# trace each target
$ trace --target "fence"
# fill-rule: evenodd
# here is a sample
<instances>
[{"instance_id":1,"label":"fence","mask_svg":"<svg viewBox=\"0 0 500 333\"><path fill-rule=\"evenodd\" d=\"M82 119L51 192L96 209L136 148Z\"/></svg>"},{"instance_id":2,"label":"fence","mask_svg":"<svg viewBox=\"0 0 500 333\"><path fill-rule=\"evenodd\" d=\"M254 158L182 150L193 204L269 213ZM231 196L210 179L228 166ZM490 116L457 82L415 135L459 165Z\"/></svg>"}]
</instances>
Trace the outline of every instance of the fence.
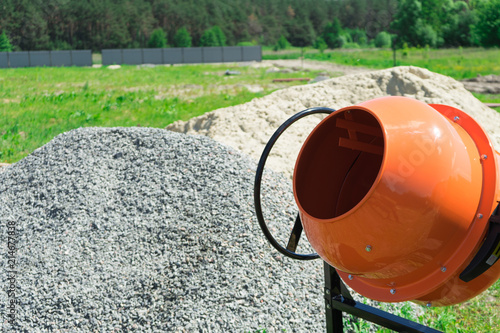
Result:
<instances>
[{"instance_id":1,"label":"fence","mask_svg":"<svg viewBox=\"0 0 500 333\"><path fill-rule=\"evenodd\" d=\"M34 67L51 66L92 66L92 57L91 50L69 50L65 51L32 51L10 52L0 52L0 68Z\"/></svg>"},{"instance_id":2,"label":"fence","mask_svg":"<svg viewBox=\"0 0 500 333\"><path fill-rule=\"evenodd\" d=\"M180 48L144 49L106 49L102 50L102 65L123 64L177 64L200 63L229 62L258 61L262 60L261 46L229 46L227 47L202 47Z\"/></svg>"},{"instance_id":3,"label":"fence","mask_svg":"<svg viewBox=\"0 0 500 333\"><path fill-rule=\"evenodd\" d=\"M260 61L262 60L261 46L229 46L227 47L203 47L181 48L145 49L106 49L102 50L102 65L121 64L178 64L201 63L227 62ZM56 66L92 66L92 55L91 50L69 50L65 51L32 51L10 52L0 52L0 68L6 68Z\"/></svg>"}]
</instances>

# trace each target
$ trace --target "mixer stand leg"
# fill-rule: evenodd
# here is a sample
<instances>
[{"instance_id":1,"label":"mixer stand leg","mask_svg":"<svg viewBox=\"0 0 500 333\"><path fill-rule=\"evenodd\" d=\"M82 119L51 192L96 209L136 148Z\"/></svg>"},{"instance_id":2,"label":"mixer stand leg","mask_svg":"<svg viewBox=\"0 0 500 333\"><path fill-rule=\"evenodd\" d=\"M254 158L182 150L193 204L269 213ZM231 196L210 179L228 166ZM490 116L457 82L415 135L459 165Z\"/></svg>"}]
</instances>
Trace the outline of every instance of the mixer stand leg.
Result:
<instances>
[{"instance_id":1,"label":"mixer stand leg","mask_svg":"<svg viewBox=\"0 0 500 333\"><path fill-rule=\"evenodd\" d=\"M376 308L354 301L347 288L342 281L334 268L324 261L325 283L325 291L326 323L327 333L340 333L344 332L342 317L343 312L366 320L398 332L419 333L417 332L432 333L442 333L442 332L386 312Z\"/></svg>"}]
</instances>

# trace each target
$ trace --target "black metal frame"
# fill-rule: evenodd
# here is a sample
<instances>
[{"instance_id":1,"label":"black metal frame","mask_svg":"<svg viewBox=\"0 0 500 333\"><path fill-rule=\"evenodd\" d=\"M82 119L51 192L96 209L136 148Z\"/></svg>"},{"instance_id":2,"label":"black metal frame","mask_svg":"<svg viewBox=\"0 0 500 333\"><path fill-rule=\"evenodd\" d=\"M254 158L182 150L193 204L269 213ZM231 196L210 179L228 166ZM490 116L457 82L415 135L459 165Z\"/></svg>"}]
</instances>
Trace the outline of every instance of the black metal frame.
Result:
<instances>
[{"instance_id":1,"label":"black metal frame","mask_svg":"<svg viewBox=\"0 0 500 333\"><path fill-rule=\"evenodd\" d=\"M428 333L442 333L442 332L414 322L389 313L373 307L355 301L350 294L347 288L334 268L324 261L325 287L324 291L326 315L326 323L327 333L339 333L344 332L344 329L342 317L344 312L398 332L419 333L419 332Z\"/></svg>"},{"instance_id":2,"label":"black metal frame","mask_svg":"<svg viewBox=\"0 0 500 333\"><path fill-rule=\"evenodd\" d=\"M297 260L311 260L318 259L319 255L315 253L307 254L300 254L295 252L302 233L302 225L298 214L295 222L292 233L290 237L286 248L279 244L268 229L263 215L260 196L261 192L261 183L266 161L274 145L277 141L281 134L285 132L287 128L300 119L313 114L330 114L336 111L333 109L317 107L301 111L295 114L283 123L275 132L266 145L260 159L257 167L254 185L254 205L257 219L262 231L269 242L275 249L284 255Z\"/></svg>"}]
</instances>

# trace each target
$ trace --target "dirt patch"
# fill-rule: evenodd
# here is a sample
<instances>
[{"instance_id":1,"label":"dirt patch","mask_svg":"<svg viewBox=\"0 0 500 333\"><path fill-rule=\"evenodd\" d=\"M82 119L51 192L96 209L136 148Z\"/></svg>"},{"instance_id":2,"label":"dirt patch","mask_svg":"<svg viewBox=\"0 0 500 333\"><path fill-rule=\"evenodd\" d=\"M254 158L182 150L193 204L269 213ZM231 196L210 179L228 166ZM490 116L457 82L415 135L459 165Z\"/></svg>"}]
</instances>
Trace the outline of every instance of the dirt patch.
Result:
<instances>
[{"instance_id":1,"label":"dirt patch","mask_svg":"<svg viewBox=\"0 0 500 333\"><path fill-rule=\"evenodd\" d=\"M373 71L373 69L362 67L345 66L327 62L322 61L300 60L283 60L264 60L261 62L252 64L253 68L266 67L291 68L295 70L307 70L322 71L326 72L332 76L338 76L351 74L364 73L371 71Z\"/></svg>"},{"instance_id":2,"label":"dirt patch","mask_svg":"<svg viewBox=\"0 0 500 333\"><path fill-rule=\"evenodd\" d=\"M483 76L479 75L478 77L470 79L465 79L461 81L466 89L472 92L480 93L485 94L500 94L500 75L489 75Z\"/></svg>"},{"instance_id":3,"label":"dirt patch","mask_svg":"<svg viewBox=\"0 0 500 333\"><path fill-rule=\"evenodd\" d=\"M174 97L191 98L195 98L204 96L224 93L231 94L236 94L246 90L253 93L281 89L288 87L290 85L284 84L271 83L267 84L245 84L209 85L205 87L199 85L181 85L171 86L166 89L158 89L157 94L153 97L157 100L161 100Z\"/></svg>"}]
</instances>

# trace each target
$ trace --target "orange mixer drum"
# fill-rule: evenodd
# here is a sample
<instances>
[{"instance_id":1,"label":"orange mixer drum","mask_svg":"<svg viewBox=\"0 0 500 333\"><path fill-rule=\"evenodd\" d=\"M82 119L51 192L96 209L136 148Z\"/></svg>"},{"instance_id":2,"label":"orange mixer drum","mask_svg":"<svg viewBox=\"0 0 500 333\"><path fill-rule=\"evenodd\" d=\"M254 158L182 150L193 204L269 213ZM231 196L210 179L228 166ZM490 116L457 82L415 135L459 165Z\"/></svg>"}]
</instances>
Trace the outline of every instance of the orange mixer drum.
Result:
<instances>
[{"instance_id":1,"label":"orange mixer drum","mask_svg":"<svg viewBox=\"0 0 500 333\"><path fill-rule=\"evenodd\" d=\"M417 303L435 306L451 305L466 301L485 290L500 278L500 264L496 264L468 283L458 277L478 252L488 231L488 220L494 211L500 198L500 154L494 150L485 132L470 116L455 108L443 105L430 105L406 97L384 97L341 109L326 117L311 133L303 145L296 163L293 182L295 196L304 230L312 246L324 260L334 267L349 286L366 297L385 302L413 301Z\"/></svg>"}]
</instances>

